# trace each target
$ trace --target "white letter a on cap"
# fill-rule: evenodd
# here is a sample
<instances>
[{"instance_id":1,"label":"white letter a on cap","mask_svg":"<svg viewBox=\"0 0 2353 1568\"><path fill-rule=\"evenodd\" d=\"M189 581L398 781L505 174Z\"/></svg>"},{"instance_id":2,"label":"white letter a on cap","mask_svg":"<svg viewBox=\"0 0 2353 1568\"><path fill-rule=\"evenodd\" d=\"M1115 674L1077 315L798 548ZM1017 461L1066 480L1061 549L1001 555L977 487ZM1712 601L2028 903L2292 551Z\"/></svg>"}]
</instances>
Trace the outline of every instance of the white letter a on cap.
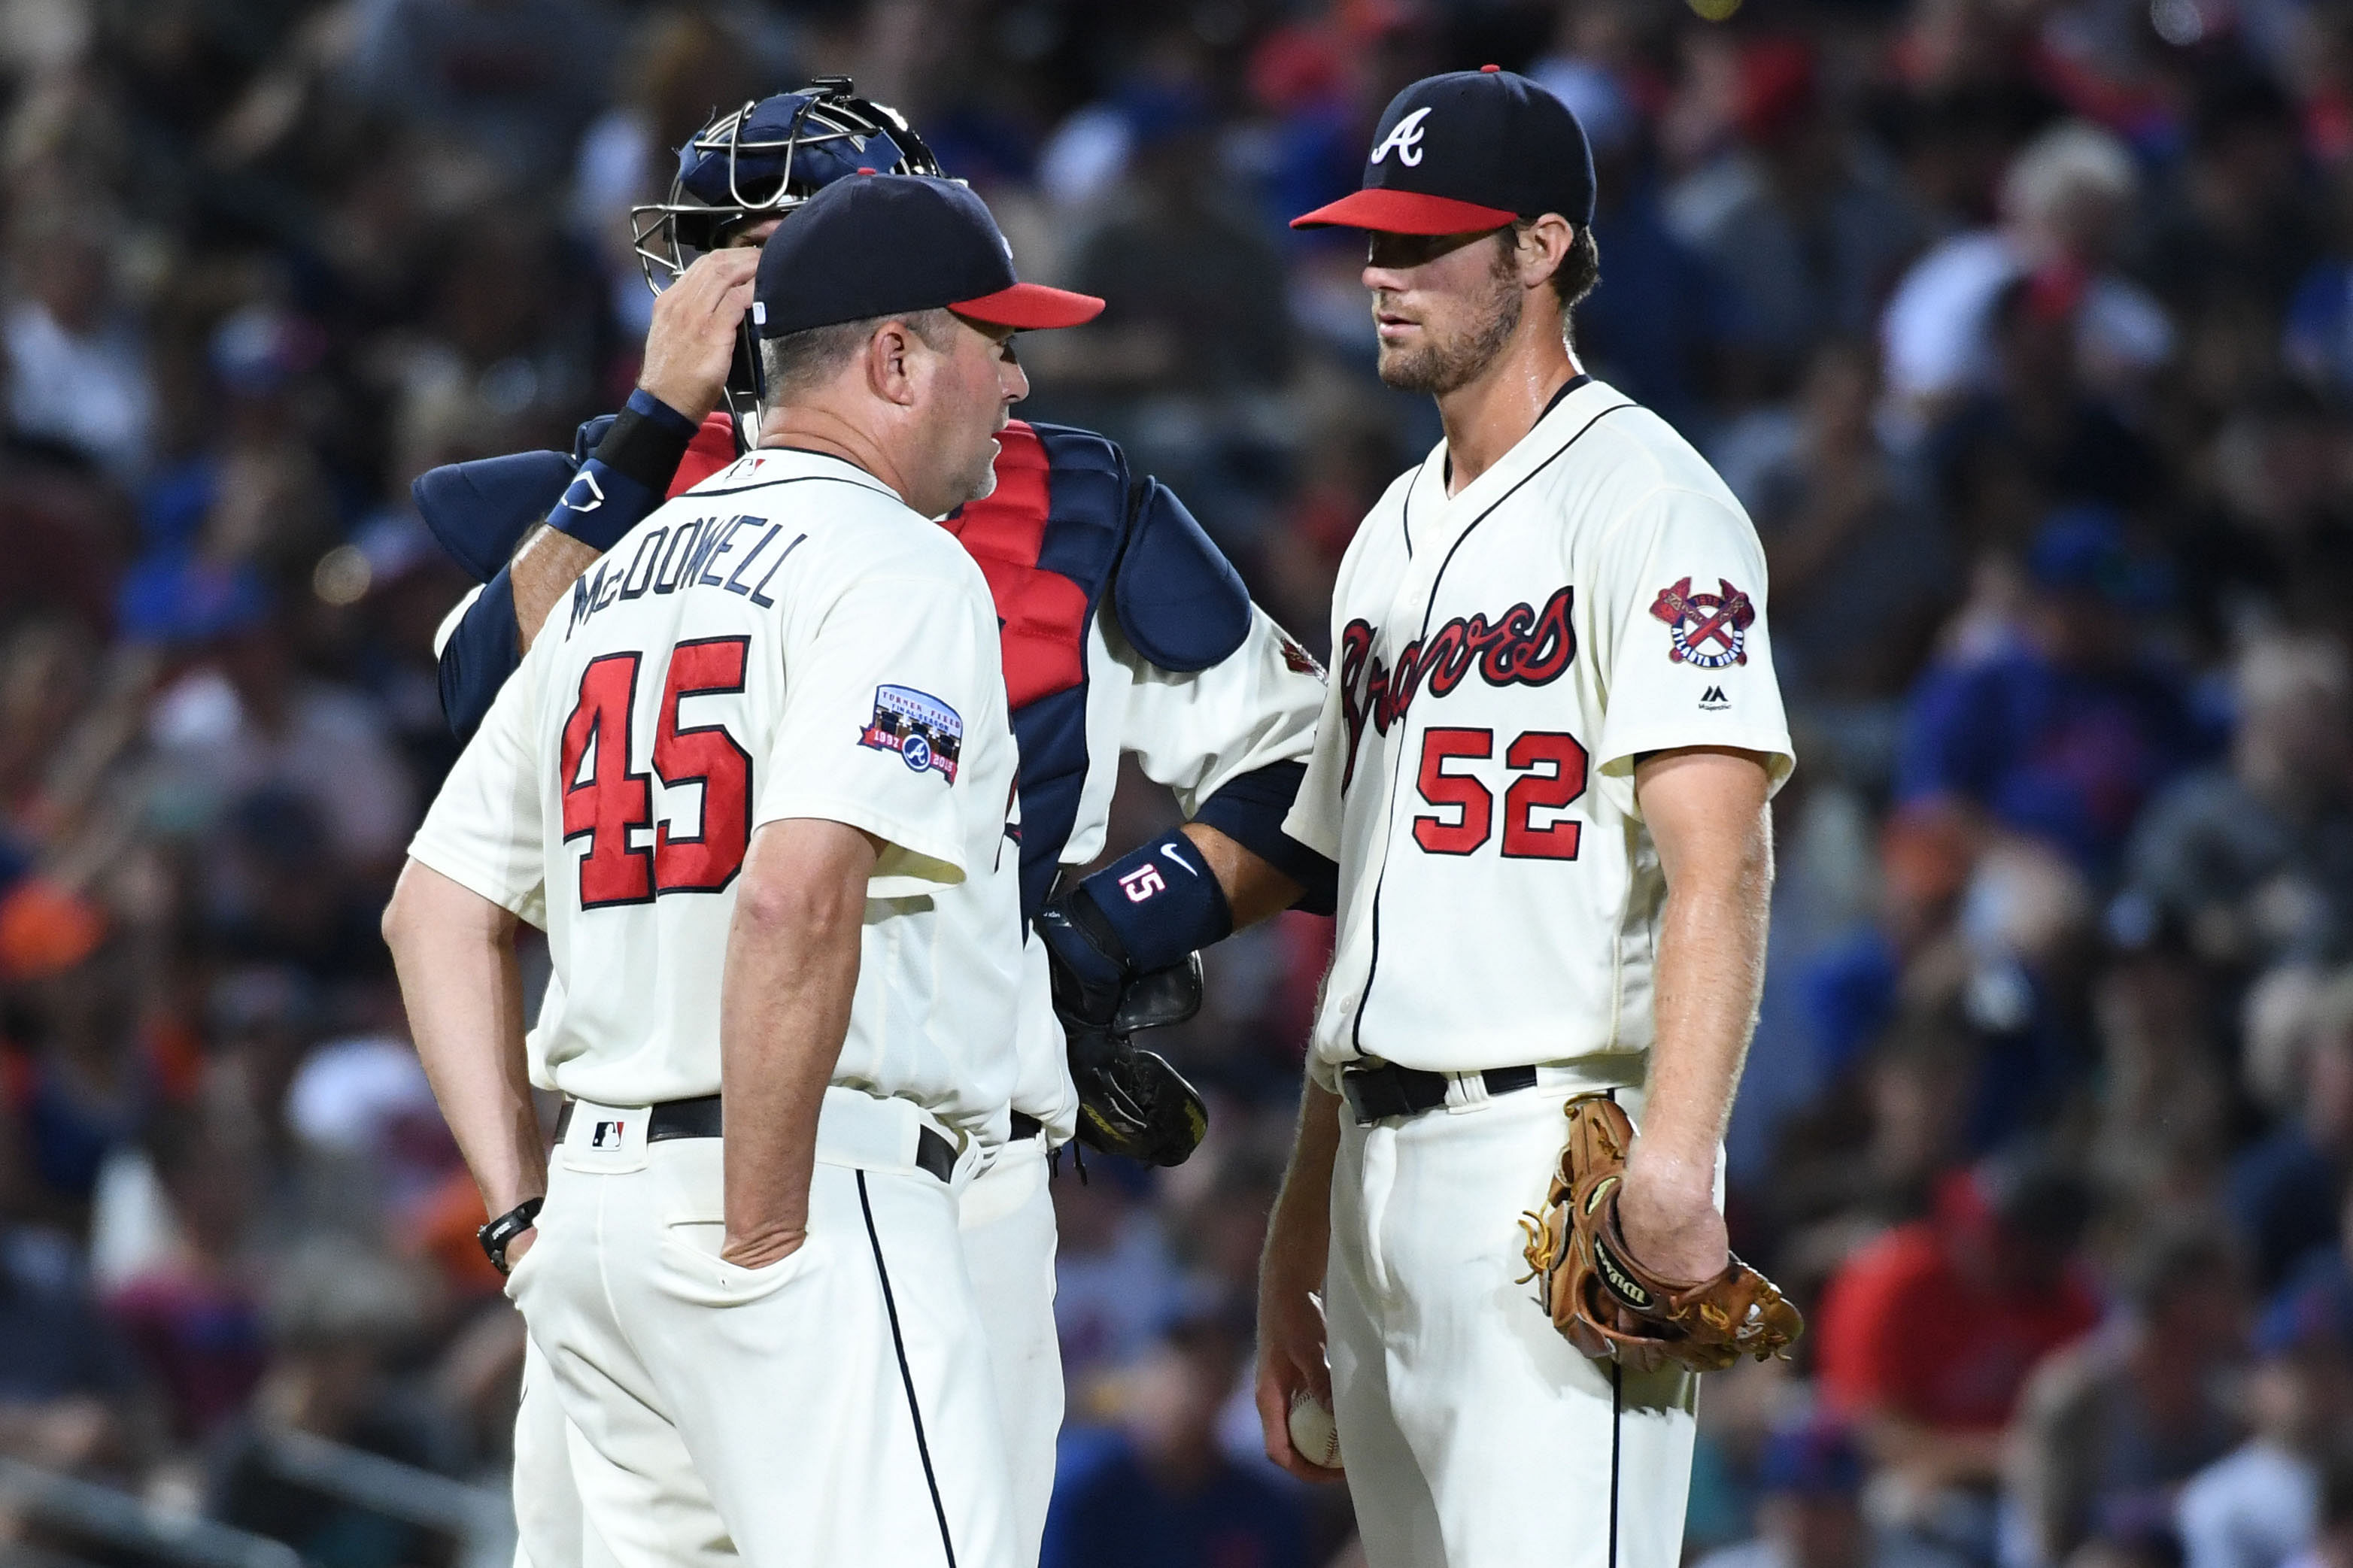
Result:
<instances>
[{"instance_id":1,"label":"white letter a on cap","mask_svg":"<svg viewBox=\"0 0 2353 1568\"><path fill-rule=\"evenodd\" d=\"M1424 133L1421 123L1431 111L1430 105L1413 110L1399 121L1372 154L1368 162L1379 164L1392 149L1398 153L1400 163L1407 166L1417 166L1422 160L1420 146Z\"/></svg>"}]
</instances>

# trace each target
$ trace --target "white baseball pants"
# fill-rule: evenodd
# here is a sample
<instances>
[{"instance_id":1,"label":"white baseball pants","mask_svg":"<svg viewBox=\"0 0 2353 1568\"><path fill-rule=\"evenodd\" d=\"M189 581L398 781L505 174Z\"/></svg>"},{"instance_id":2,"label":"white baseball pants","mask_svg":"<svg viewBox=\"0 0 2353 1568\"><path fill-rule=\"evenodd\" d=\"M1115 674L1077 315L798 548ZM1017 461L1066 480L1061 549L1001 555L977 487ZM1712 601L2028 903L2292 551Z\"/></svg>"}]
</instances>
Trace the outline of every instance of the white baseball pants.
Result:
<instances>
[{"instance_id":1,"label":"white baseball pants","mask_svg":"<svg viewBox=\"0 0 2353 1568\"><path fill-rule=\"evenodd\" d=\"M1677 1568L1691 1468L1696 1378L1676 1370L1640 1375L1585 1358L1558 1335L1525 1274L1519 1215L1540 1206L1567 1132L1561 1107L1576 1088L1573 1069L1546 1068L1538 1087L1489 1100L1476 1075L1462 1075L1448 1106L1359 1128L1346 1105L1335 1173L1324 1308L1341 1452L1369 1568Z\"/></svg>"},{"instance_id":2,"label":"white baseball pants","mask_svg":"<svg viewBox=\"0 0 2353 1568\"><path fill-rule=\"evenodd\" d=\"M987 1355L959 1244L952 1188L913 1163L916 1108L862 1096L829 1089L811 1197L808 1242L781 1263L748 1270L718 1258L723 1226L721 1141L688 1139L645 1144L643 1108L575 1107L566 1141L556 1151L538 1237L509 1282L561 1405L571 1479L582 1505L579 1558L631 1568L734 1562L830 1568L955 1563L961 1568L1017 1568L1002 1439ZM527 1390L517 1461L547 1474L550 1424ZM568 1548L523 1521L525 1557ZM853 1145L858 1163L836 1163Z\"/></svg>"},{"instance_id":3,"label":"white baseball pants","mask_svg":"<svg viewBox=\"0 0 2353 1568\"><path fill-rule=\"evenodd\" d=\"M1056 1445L1064 1411L1064 1384L1053 1310L1057 1234L1044 1139L1034 1136L1009 1142L963 1194L960 1205L963 1245L989 1351L1012 1487L1013 1528L1018 1563L1029 1568L1039 1561L1055 1474Z\"/></svg>"}]
</instances>

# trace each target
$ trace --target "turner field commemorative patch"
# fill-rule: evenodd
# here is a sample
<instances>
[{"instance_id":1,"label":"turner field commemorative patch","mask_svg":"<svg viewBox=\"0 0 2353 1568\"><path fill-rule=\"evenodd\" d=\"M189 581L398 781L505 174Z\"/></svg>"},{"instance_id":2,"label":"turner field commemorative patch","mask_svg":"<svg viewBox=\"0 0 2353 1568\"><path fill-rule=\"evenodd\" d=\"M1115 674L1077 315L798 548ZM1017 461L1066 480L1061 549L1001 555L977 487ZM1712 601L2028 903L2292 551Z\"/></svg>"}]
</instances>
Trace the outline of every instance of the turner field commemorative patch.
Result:
<instances>
[{"instance_id":1,"label":"turner field commemorative patch","mask_svg":"<svg viewBox=\"0 0 2353 1568\"><path fill-rule=\"evenodd\" d=\"M878 687L871 721L860 735L860 745L898 752L911 771L936 771L951 784L955 780L964 731L961 718L952 707L927 694L908 687L887 685Z\"/></svg>"}]
</instances>

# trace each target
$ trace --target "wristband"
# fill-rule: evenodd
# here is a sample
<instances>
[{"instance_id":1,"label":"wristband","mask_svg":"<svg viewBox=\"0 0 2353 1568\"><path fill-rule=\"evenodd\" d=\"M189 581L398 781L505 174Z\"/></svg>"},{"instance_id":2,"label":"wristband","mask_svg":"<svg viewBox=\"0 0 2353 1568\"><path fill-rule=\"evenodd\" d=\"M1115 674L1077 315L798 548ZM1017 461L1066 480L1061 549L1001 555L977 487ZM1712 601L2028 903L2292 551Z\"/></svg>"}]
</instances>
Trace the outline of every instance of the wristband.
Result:
<instances>
[{"instance_id":1,"label":"wristband","mask_svg":"<svg viewBox=\"0 0 2353 1568\"><path fill-rule=\"evenodd\" d=\"M675 411L642 388L636 388L592 455L610 470L658 492L665 491L700 425Z\"/></svg>"},{"instance_id":2,"label":"wristband","mask_svg":"<svg viewBox=\"0 0 2353 1568\"><path fill-rule=\"evenodd\" d=\"M493 1267L503 1276L511 1271L505 1253L508 1245L524 1231L533 1228L543 1205L543 1196L534 1196L526 1199L512 1209L478 1228L477 1238Z\"/></svg>"},{"instance_id":3,"label":"wristband","mask_svg":"<svg viewBox=\"0 0 2353 1568\"><path fill-rule=\"evenodd\" d=\"M1087 879L1080 885L1119 942L1133 973L1165 968L1231 933L1232 919L1227 898L1198 845L1174 828Z\"/></svg>"},{"instance_id":4,"label":"wristband","mask_svg":"<svg viewBox=\"0 0 2353 1568\"><path fill-rule=\"evenodd\" d=\"M637 389L545 520L548 526L601 552L607 550L665 500L667 489L698 427L641 389Z\"/></svg>"}]
</instances>

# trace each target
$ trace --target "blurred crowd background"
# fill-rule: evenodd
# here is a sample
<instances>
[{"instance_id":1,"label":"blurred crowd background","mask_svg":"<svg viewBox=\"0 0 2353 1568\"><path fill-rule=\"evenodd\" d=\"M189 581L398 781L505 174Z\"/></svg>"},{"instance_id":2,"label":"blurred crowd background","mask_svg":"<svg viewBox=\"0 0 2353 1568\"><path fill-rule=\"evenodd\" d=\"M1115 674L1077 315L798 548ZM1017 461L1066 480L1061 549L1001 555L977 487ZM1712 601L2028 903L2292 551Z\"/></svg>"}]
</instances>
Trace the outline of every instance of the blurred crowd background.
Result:
<instances>
[{"instance_id":1,"label":"blurred crowd background","mask_svg":"<svg viewBox=\"0 0 2353 1568\"><path fill-rule=\"evenodd\" d=\"M1377 384L1355 236L1288 232L1283 218L1354 186L1379 107L1414 77L1494 61L1536 77L1581 115L1599 163L1602 282L1576 325L1588 365L1678 425L1744 498L1767 545L1776 645L1802 765L1776 805L1781 858L1765 1012L1729 1149L1734 1239L1810 1312L1799 1359L1707 1379L1688 1552L1731 1568L2353 1568L2353 5L2327 0L881 0L775 6L582 0L0 0L0 1552L36 1562L271 1561L263 1536L329 1568L493 1561L521 1330L470 1238L481 1215L412 1054L375 921L413 824L449 761L428 637L465 585L415 517L408 482L432 464L571 440L631 385L649 302L624 212L666 187L671 151L712 110L829 72L898 107L997 208L1029 274L1108 296L1101 323L1029 344L1034 415L1107 430L1185 497L1280 620L1321 649L1334 568L1364 507L1436 437L1430 408ZM1072 1398L1050 1565L1282 1568L1349 1560L1347 1503L1270 1469L1244 1393L1255 1260L1284 1151L1327 922L1289 915L1213 952L1209 1009L1165 1045L1215 1100L1209 1142L1176 1172L1061 1163L1060 1319ZM1171 807L1132 779L1111 842L1129 845Z\"/></svg>"}]
</instances>

